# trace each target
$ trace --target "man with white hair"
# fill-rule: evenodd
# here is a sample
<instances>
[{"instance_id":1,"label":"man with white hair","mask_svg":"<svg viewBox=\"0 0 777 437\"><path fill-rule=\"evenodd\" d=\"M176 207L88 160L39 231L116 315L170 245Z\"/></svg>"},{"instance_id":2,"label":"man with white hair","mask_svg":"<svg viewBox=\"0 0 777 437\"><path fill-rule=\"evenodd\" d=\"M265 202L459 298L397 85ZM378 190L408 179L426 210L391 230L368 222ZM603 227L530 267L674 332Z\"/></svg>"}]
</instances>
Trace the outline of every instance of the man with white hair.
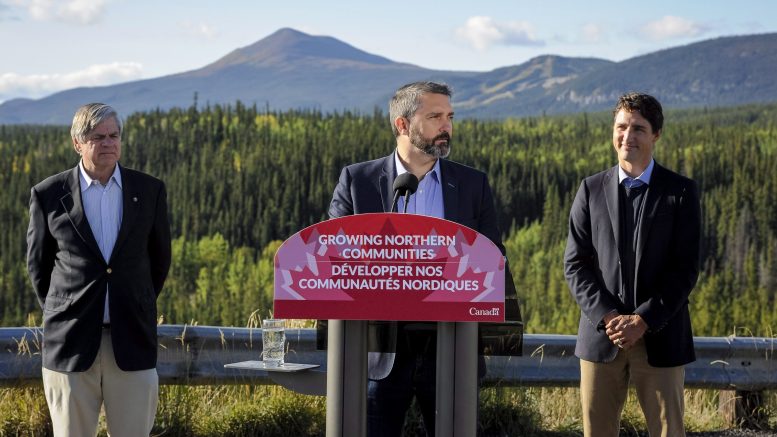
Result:
<instances>
[{"instance_id":1,"label":"man with white hair","mask_svg":"<svg viewBox=\"0 0 777 437\"><path fill-rule=\"evenodd\" d=\"M171 263L171 243L164 183L156 178L120 165L122 123L115 110L108 105L95 103L83 106L76 111L71 130L72 144L80 158L77 166L46 179L31 189L27 258L28 272L43 312L43 385L56 436L95 436L101 405L105 411L110 436L148 436L153 426L158 398L156 300L161 291Z\"/></svg>"}]
</instances>

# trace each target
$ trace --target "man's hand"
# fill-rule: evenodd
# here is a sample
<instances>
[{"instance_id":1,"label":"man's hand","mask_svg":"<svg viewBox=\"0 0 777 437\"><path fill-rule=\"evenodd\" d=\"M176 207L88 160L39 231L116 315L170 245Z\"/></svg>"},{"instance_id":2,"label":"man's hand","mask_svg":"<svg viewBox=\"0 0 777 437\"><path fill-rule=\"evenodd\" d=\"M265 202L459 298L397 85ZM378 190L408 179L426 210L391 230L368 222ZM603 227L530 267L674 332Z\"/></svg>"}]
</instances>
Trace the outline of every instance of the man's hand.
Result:
<instances>
[{"instance_id":1,"label":"man's hand","mask_svg":"<svg viewBox=\"0 0 777 437\"><path fill-rule=\"evenodd\" d=\"M644 334L649 327L639 315L618 315L610 320L606 325L606 332L610 340L619 347L627 349L633 346Z\"/></svg>"},{"instance_id":2,"label":"man's hand","mask_svg":"<svg viewBox=\"0 0 777 437\"><path fill-rule=\"evenodd\" d=\"M612 311L608 313L603 317L603 321L606 328L610 321L619 316L619 314L616 310L612 310Z\"/></svg>"}]
</instances>

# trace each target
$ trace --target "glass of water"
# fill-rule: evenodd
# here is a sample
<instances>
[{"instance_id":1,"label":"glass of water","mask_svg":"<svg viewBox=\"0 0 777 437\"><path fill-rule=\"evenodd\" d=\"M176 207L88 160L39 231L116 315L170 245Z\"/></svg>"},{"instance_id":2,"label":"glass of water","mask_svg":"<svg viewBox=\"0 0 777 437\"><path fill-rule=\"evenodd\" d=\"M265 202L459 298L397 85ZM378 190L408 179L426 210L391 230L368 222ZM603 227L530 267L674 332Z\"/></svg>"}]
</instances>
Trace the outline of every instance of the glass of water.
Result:
<instances>
[{"instance_id":1,"label":"glass of water","mask_svg":"<svg viewBox=\"0 0 777 437\"><path fill-rule=\"evenodd\" d=\"M276 367L284 364L285 344L285 320L281 319L264 319L262 322L263 361L267 367Z\"/></svg>"}]
</instances>

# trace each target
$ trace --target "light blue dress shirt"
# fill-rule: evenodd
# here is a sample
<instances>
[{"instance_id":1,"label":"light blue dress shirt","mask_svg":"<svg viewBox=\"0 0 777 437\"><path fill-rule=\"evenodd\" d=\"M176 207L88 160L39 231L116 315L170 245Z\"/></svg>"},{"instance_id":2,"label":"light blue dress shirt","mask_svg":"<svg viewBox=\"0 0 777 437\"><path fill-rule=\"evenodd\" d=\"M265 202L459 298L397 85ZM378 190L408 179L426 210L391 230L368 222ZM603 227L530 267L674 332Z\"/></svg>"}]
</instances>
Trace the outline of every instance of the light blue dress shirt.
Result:
<instances>
[{"instance_id":1,"label":"light blue dress shirt","mask_svg":"<svg viewBox=\"0 0 777 437\"><path fill-rule=\"evenodd\" d=\"M106 185L102 185L98 179L92 179L86 172L81 161L79 161L81 194L85 215L105 261L109 261L116 241L121 224L123 210L122 183L120 168L117 164L111 177ZM106 295L103 323L111 323L108 309L108 295Z\"/></svg>"},{"instance_id":2,"label":"light blue dress shirt","mask_svg":"<svg viewBox=\"0 0 777 437\"><path fill-rule=\"evenodd\" d=\"M637 187L643 184L649 185L653 170L655 162L652 158L647 168L643 172L643 173L635 178L630 177L619 165L618 167L619 179L619 183L623 184L625 188L629 188Z\"/></svg>"},{"instance_id":3,"label":"light blue dress shirt","mask_svg":"<svg viewBox=\"0 0 777 437\"><path fill-rule=\"evenodd\" d=\"M439 159L435 163L434 167L426 174L420 182L416 192L410 196L408 204L407 213L430 216L440 218L444 218L444 207L441 177ZM408 172L400 160L396 151L394 155L397 172L397 177ZM399 201L397 208L400 212L404 210L404 196Z\"/></svg>"}]
</instances>

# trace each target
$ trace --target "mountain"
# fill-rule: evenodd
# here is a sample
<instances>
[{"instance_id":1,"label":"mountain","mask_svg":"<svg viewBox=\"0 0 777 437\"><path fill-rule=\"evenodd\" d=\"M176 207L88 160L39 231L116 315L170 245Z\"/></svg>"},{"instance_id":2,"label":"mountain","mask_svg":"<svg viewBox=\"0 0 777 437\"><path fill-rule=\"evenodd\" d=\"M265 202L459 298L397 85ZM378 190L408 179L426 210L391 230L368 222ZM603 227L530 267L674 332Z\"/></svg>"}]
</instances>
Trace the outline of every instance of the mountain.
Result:
<instances>
[{"instance_id":1,"label":"mountain","mask_svg":"<svg viewBox=\"0 0 777 437\"><path fill-rule=\"evenodd\" d=\"M84 103L94 101L109 102L124 114L157 108L187 107L193 104L195 93L200 103L232 103L239 99L248 104L256 103L278 109L301 108L313 108L325 111L347 108L364 108L371 111L374 99L367 102L371 106L365 107L364 96L375 96L378 91L387 96L391 88L429 74L425 69L408 64L397 63L362 51L330 37L315 37L290 29L282 29L252 45L235 50L215 62L200 69L172 75L108 86L70 89L38 100L20 99L11 100L0 105L0 123L49 123L68 124L76 107Z\"/></svg>"},{"instance_id":2,"label":"mountain","mask_svg":"<svg viewBox=\"0 0 777 437\"><path fill-rule=\"evenodd\" d=\"M475 86L456 88L455 102L457 111L469 115L501 118L514 115L529 115L541 113L545 108L540 105L548 94L553 95L560 86L579 77L584 77L598 70L615 63L606 60L590 58L568 58L557 56L541 56L532 59L521 65L501 68L474 77Z\"/></svg>"},{"instance_id":3,"label":"mountain","mask_svg":"<svg viewBox=\"0 0 777 437\"><path fill-rule=\"evenodd\" d=\"M274 67L287 68L295 63L313 64L323 60L329 60L330 64L339 63L343 65L349 64L355 67L366 65L389 65L394 63L389 59L364 52L334 38L325 36L316 37L288 28L284 28L265 38L249 46L236 50L203 69L210 72L235 66Z\"/></svg>"},{"instance_id":4,"label":"mountain","mask_svg":"<svg viewBox=\"0 0 777 437\"><path fill-rule=\"evenodd\" d=\"M402 84L418 80L444 80L455 88L454 102L457 115L490 118L601 110L611 107L618 95L630 90L642 90L656 95L667 108L699 106L715 106L777 101L777 82L772 80L777 62L777 33L719 38L656 52L618 62L589 58L572 58L548 55L535 58L522 64L500 68L487 72L471 72L432 70L371 54L331 37L310 35L285 27L251 45L237 49L203 68L172 75L108 86L70 89L39 99L14 99L0 104L0 124L39 123L68 124L76 108L85 102L100 101L112 104L124 114L157 108L188 107L197 99L199 103L226 104L239 100L248 105L257 104L279 110L309 108L323 111L354 110L370 113L377 106L385 111L390 94Z\"/></svg>"},{"instance_id":5,"label":"mountain","mask_svg":"<svg viewBox=\"0 0 777 437\"><path fill-rule=\"evenodd\" d=\"M772 79L777 68L777 34L724 37L655 52L618 62L612 62L595 59L572 59L548 56L534 59L520 66L494 70L475 79L484 78L504 69L505 74L498 84L510 83L510 79L534 70L537 79L531 89L523 88L525 81L488 99L488 81L484 81L476 98L471 106L466 106L463 115L492 118L605 110L612 108L618 96L628 91L643 91L655 95L665 108L710 107L772 102L777 101L777 82ZM463 103L457 97L456 104ZM546 71L555 71L547 76Z\"/></svg>"},{"instance_id":6,"label":"mountain","mask_svg":"<svg viewBox=\"0 0 777 437\"><path fill-rule=\"evenodd\" d=\"M777 83L774 79L777 68L777 34L768 34L718 38L684 46L651 53L608 66L569 82L557 95L554 103L548 106L549 112L567 112L581 110L609 108L616 97L625 89L645 90L656 94L665 106L678 108L698 106L712 107L777 101Z\"/></svg>"},{"instance_id":7,"label":"mountain","mask_svg":"<svg viewBox=\"0 0 777 437\"><path fill-rule=\"evenodd\" d=\"M361 108L371 111L377 100L364 101L364 96L388 95L390 89L421 76L429 76L427 70L413 65L398 63L364 52L333 38L312 36L290 29L282 29L250 46L235 50L215 62L200 69L162 77L102 87L78 88L57 93L39 100L15 99L0 105L0 123L69 123L75 109L82 103L93 101L109 102L123 113L160 108L187 107L193 104L195 93L200 103L232 103L238 100L279 109L300 108L313 108L325 111L347 108Z\"/></svg>"}]
</instances>

